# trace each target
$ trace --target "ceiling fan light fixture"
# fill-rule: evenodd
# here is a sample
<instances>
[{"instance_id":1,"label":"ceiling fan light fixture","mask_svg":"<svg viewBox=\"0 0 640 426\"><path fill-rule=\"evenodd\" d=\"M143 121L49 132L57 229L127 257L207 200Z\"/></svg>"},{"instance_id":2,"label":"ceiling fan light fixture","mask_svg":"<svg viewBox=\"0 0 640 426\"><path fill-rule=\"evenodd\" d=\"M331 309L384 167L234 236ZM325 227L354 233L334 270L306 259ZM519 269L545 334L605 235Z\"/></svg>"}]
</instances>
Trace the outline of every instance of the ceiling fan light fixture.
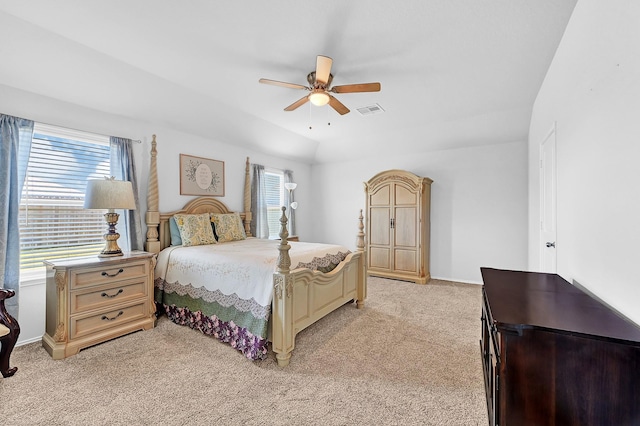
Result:
<instances>
[{"instance_id":1,"label":"ceiling fan light fixture","mask_svg":"<svg viewBox=\"0 0 640 426\"><path fill-rule=\"evenodd\" d=\"M316 91L318 92L314 92L309 95L309 101L316 106L323 106L330 102L329 101L330 99L328 94L323 91Z\"/></svg>"}]
</instances>

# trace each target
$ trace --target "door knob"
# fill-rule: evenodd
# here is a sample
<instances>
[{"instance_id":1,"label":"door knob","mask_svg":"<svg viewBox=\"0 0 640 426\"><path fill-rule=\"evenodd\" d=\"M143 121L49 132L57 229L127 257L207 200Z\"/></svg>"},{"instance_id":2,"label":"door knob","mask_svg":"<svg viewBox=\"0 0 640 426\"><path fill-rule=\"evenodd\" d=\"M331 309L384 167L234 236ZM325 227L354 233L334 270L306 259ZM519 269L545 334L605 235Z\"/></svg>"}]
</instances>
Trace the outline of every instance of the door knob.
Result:
<instances>
[{"instance_id":1,"label":"door knob","mask_svg":"<svg viewBox=\"0 0 640 426\"><path fill-rule=\"evenodd\" d=\"M547 242L546 245L547 248L551 248L551 247L555 248L555 242Z\"/></svg>"}]
</instances>

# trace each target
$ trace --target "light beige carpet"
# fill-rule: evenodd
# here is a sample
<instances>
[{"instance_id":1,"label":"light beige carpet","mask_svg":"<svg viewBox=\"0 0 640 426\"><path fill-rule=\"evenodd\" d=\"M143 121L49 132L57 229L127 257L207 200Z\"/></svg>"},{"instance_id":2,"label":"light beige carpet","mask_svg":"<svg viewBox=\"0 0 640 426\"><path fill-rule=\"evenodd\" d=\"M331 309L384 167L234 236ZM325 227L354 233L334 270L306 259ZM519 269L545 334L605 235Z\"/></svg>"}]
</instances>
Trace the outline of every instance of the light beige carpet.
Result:
<instances>
[{"instance_id":1,"label":"light beige carpet","mask_svg":"<svg viewBox=\"0 0 640 426\"><path fill-rule=\"evenodd\" d=\"M163 316L154 330L134 333L82 351L77 355L60 361L53 361L39 343L15 348L10 364L19 368L15 376L0 380L0 425L137 425L170 424L221 425L486 425L487 418L479 349L481 302L481 286L433 280L428 286L370 277L365 309L359 310L352 304L344 306L299 334L290 365L285 368L278 368L273 354L265 361L251 362L230 347L191 329L173 324Z\"/></svg>"}]
</instances>

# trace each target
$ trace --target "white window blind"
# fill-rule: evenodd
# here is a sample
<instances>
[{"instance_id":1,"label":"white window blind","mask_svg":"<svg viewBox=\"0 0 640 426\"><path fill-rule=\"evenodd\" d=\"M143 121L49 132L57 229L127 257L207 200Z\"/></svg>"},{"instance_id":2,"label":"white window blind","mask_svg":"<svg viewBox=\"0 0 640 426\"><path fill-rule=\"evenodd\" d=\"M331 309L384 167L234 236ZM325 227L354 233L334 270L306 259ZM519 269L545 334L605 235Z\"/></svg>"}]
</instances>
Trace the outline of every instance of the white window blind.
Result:
<instances>
[{"instance_id":1,"label":"white window blind","mask_svg":"<svg viewBox=\"0 0 640 426\"><path fill-rule=\"evenodd\" d=\"M43 266L42 260L66 257L96 255L104 246L103 235L106 231L106 225L103 215L105 211L95 210L84 210L83 205L87 179L103 178L110 175L110 150L108 137L45 125L36 122L24 187L21 200L19 222L20 229L21 271Z\"/></svg>"},{"instance_id":2,"label":"white window blind","mask_svg":"<svg viewBox=\"0 0 640 426\"><path fill-rule=\"evenodd\" d=\"M267 202L267 212L269 232L269 238L279 238L280 228L281 207L284 205L284 176L282 172L269 171L265 171L266 196Z\"/></svg>"}]
</instances>

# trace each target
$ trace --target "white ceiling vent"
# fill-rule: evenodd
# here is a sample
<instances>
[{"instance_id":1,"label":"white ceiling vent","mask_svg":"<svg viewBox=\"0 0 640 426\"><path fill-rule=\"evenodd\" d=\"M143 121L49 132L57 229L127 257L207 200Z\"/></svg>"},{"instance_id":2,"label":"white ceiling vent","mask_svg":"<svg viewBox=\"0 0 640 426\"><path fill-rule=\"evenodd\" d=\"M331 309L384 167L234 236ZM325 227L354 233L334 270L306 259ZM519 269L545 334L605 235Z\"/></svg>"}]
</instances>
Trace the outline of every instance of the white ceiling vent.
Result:
<instances>
[{"instance_id":1,"label":"white ceiling vent","mask_svg":"<svg viewBox=\"0 0 640 426\"><path fill-rule=\"evenodd\" d=\"M384 110L380 105L376 103L368 106L357 108L357 110L361 115L366 116L382 113L384 112Z\"/></svg>"}]
</instances>

